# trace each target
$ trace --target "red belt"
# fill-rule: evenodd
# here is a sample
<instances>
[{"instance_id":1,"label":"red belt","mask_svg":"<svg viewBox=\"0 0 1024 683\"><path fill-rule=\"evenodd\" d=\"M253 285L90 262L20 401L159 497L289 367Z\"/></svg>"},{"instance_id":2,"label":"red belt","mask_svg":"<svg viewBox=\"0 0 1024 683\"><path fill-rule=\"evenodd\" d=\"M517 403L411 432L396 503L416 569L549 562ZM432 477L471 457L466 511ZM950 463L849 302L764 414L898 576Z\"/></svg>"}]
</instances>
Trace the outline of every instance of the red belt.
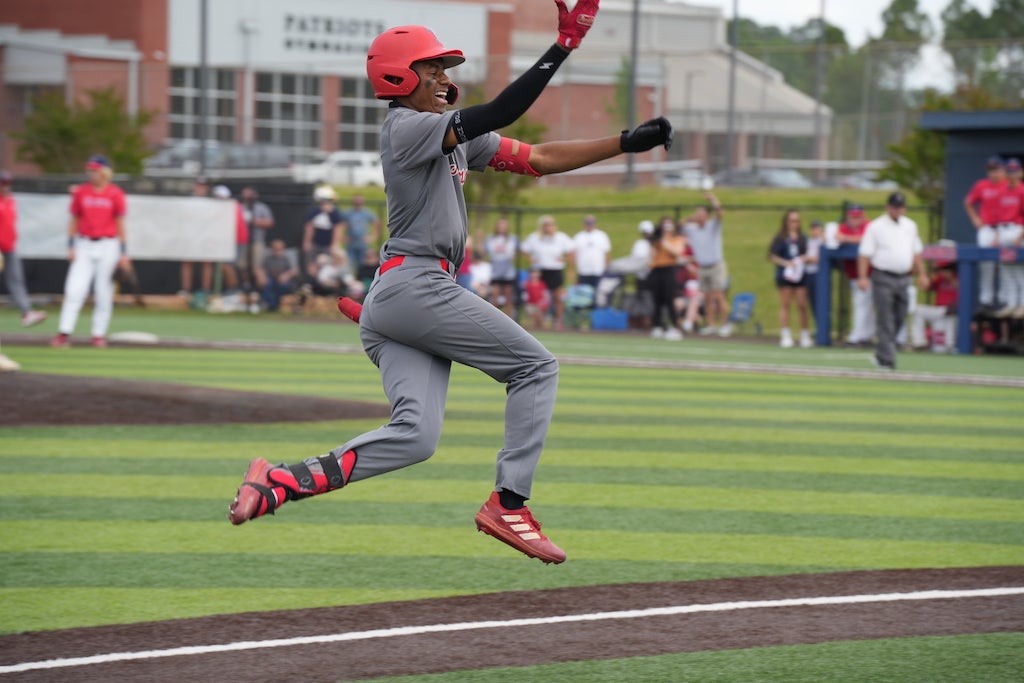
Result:
<instances>
[{"instance_id":1,"label":"red belt","mask_svg":"<svg viewBox=\"0 0 1024 683\"><path fill-rule=\"evenodd\" d=\"M395 256L382 263L379 268L380 275L382 275L391 269L399 266L403 264L407 256L402 256ZM451 275L450 264L448 260L442 258L438 260L440 268Z\"/></svg>"}]
</instances>

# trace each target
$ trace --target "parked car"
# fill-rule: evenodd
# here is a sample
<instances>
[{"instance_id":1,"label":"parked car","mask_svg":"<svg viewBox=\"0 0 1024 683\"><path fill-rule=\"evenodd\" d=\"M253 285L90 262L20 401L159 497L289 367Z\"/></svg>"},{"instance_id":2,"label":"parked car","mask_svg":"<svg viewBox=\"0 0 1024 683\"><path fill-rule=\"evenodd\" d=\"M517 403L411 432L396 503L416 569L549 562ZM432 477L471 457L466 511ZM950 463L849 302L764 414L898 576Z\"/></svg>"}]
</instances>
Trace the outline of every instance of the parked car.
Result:
<instances>
[{"instance_id":1,"label":"parked car","mask_svg":"<svg viewBox=\"0 0 1024 683\"><path fill-rule=\"evenodd\" d=\"M860 189L886 191L894 191L899 189L898 183L887 180L879 180L876 171L859 171L842 176L836 179L836 186L848 189Z\"/></svg>"},{"instance_id":2,"label":"parked car","mask_svg":"<svg viewBox=\"0 0 1024 683\"><path fill-rule=\"evenodd\" d=\"M291 149L283 146L263 143L226 143L211 141L205 145L202 168L205 174L212 178L243 174L286 176L291 173L292 159ZM146 176L195 176L200 170L200 144L196 141L184 141L163 148L143 161Z\"/></svg>"},{"instance_id":3,"label":"parked car","mask_svg":"<svg viewBox=\"0 0 1024 683\"><path fill-rule=\"evenodd\" d=\"M328 154L322 162L311 164L293 166L293 179L297 182L334 185L365 186L374 186L383 187L384 183L383 171L379 154L372 152L339 151Z\"/></svg>"},{"instance_id":4,"label":"parked car","mask_svg":"<svg viewBox=\"0 0 1024 683\"><path fill-rule=\"evenodd\" d=\"M659 183L662 187L673 188L679 188L699 190L711 190L714 186L714 181L712 177L699 169L681 169L662 172Z\"/></svg>"},{"instance_id":5,"label":"parked car","mask_svg":"<svg viewBox=\"0 0 1024 683\"><path fill-rule=\"evenodd\" d=\"M730 171L723 171L712 177L717 185L745 187L768 187L801 189L814 187L813 183L796 169L765 168L763 169L734 169Z\"/></svg>"}]
</instances>

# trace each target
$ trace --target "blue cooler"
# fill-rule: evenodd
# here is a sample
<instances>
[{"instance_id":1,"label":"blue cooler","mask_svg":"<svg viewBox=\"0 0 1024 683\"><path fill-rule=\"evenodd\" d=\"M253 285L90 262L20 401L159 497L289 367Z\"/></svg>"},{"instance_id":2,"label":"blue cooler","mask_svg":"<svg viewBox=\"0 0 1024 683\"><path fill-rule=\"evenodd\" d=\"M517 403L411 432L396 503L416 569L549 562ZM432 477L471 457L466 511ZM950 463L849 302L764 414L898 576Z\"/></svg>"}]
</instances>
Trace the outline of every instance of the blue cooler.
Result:
<instances>
[{"instance_id":1,"label":"blue cooler","mask_svg":"<svg viewBox=\"0 0 1024 683\"><path fill-rule=\"evenodd\" d=\"M628 326L628 315L626 311L612 308L596 308L591 313L591 330L626 330Z\"/></svg>"}]
</instances>

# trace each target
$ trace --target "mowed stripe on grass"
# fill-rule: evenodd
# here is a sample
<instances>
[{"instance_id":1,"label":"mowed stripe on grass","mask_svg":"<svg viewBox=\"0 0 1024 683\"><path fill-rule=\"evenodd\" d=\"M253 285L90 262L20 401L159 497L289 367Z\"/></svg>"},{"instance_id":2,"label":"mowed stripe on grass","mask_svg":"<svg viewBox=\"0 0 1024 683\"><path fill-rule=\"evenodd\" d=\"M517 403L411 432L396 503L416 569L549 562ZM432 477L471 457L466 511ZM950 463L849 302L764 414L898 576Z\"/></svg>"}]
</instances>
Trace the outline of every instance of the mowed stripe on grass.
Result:
<instances>
[{"instance_id":1,"label":"mowed stripe on grass","mask_svg":"<svg viewBox=\"0 0 1024 683\"><path fill-rule=\"evenodd\" d=\"M7 599L0 632L306 606L343 604L497 590L493 576L516 574L515 588L862 568L1024 564L1024 541L1013 525L1023 518L1024 431L1013 409L1019 390L706 372L563 366L559 402L531 503L548 532L569 551L570 562L556 569L541 566L474 532L471 516L489 491L503 427L504 388L471 369L454 368L445 430L437 456L430 462L282 509L277 517L234 528L224 519L227 505L250 456L288 462L325 452L377 421L179 427L16 428L0 430L0 471L18 482L17 497L0 501L0 595ZM111 355L38 353L44 370L383 401L375 368L358 355L293 352L110 349ZM287 577L329 567L359 572L359 579L325 595L316 583ZM66 612L72 593L83 607Z\"/></svg>"}]
</instances>

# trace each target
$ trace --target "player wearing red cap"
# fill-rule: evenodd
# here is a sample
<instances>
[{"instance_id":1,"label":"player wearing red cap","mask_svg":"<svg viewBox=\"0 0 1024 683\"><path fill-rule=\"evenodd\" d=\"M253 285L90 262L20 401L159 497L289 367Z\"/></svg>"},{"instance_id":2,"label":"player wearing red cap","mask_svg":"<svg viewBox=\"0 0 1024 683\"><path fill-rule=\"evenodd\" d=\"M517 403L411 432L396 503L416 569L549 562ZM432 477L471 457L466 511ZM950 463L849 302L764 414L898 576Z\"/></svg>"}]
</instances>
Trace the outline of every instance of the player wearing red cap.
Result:
<instances>
[{"instance_id":1,"label":"player wearing red cap","mask_svg":"<svg viewBox=\"0 0 1024 683\"><path fill-rule=\"evenodd\" d=\"M992 156L986 162L986 177L976 181L964 199L964 209L977 231L977 246L989 248L997 246L997 230L1000 199L1005 190L1006 180L1004 162L999 156ZM996 263L992 261L981 261L979 265L979 302L983 309L994 310L997 304L995 289Z\"/></svg>"},{"instance_id":2,"label":"player wearing red cap","mask_svg":"<svg viewBox=\"0 0 1024 683\"><path fill-rule=\"evenodd\" d=\"M68 245L69 266L57 334L50 344L55 347L68 347L79 313L87 298L91 287L94 295L94 310L92 320L92 346L106 347L106 336L113 310L114 287L112 277L117 266L127 267L130 263L126 254L126 237L123 220L126 210L125 193L111 181L113 173L109 161L99 154L90 158L86 165L88 181L76 187L71 199Z\"/></svg>"}]
</instances>

